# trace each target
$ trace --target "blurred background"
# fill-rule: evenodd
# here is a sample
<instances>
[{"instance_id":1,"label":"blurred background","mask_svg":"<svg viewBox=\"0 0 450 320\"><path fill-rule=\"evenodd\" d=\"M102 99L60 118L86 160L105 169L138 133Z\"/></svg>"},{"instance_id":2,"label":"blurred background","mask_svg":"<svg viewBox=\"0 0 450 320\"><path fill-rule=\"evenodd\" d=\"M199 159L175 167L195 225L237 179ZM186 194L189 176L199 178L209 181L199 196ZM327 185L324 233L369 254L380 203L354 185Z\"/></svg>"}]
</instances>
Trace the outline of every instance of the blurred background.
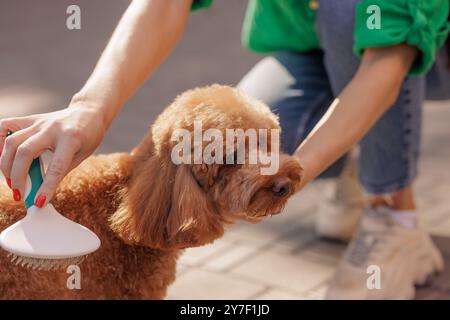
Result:
<instances>
[{"instance_id":1,"label":"blurred background","mask_svg":"<svg viewBox=\"0 0 450 320\"><path fill-rule=\"evenodd\" d=\"M130 1L118 0L109 1L101 0L41 0L37 1L23 0L2 0L0 7L0 117L15 116L60 109L67 106L73 94L79 90L87 79L120 18ZM127 103L109 131L99 152L111 152L121 150L130 150L141 138L160 111L174 99L176 95L187 89L217 82L233 85L237 83L241 77L260 57L250 53L241 46L240 39L241 23L245 14L246 1L238 0L220 0L211 9L197 12L191 15L187 30L176 49L171 56L156 73ZM66 8L73 3L81 7L81 30L67 30L66 25Z\"/></svg>"},{"instance_id":2,"label":"blurred background","mask_svg":"<svg viewBox=\"0 0 450 320\"><path fill-rule=\"evenodd\" d=\"M241 225L231 228L225 237L208 246L187 251L180 260L177 279L168 292L169 299L322 299L345 244L320 240L314 233L315 210L324 193L332 192L330 182L313 183L291 199L284 213L257 225ZM0 118L46 112L66 107L72 96L86 81L121 15L130 2L122 0L1 0L0 5ZM175 51L150 80L128 101L110 129L98 152L105 153L130 150L137 144L160 111L184 90L213 83L234 85L262 57L250 53L241 46L240 39L241 26L247 1L239 0L216 0L212 8L192 14L185 34ZM423 223L436 237L436 241L443 251L449 266L450 244L446 237L450 234L450 125L450 101L427 103L424 112L424 132L422 152L421 174L417 186L420 210L423 214ZM444 273L418 292L418 299L450 298L450 272L448 268ZM81 30L67 30L66 25L66 9L72 3L81 7Z\"/></svg>"}]
</instances>

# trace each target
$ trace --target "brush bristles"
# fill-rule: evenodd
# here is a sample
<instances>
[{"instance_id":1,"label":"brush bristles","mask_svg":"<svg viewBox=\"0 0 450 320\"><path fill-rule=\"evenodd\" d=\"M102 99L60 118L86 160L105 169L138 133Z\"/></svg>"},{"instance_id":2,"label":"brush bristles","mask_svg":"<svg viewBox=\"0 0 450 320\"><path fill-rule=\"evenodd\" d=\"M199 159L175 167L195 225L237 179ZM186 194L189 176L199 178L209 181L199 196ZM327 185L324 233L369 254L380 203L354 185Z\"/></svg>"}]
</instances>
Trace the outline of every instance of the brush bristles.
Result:
<instances>
[{"instance_id":1,"label":"brush bristles","mask_svg":"<svg viewBox=\"0 0 450 320\"><path fill-rule=\"evenodd\" d=\"M63 259L48 259L27 257L19 256L9 252L8 257L12 259L10 261L16 265L34 270L50 271L51 270L55 271L58 270L67 269L68 266L73 265L80 265L87 255L83 256L75 257Z\"/></svg>"}]
</instances>

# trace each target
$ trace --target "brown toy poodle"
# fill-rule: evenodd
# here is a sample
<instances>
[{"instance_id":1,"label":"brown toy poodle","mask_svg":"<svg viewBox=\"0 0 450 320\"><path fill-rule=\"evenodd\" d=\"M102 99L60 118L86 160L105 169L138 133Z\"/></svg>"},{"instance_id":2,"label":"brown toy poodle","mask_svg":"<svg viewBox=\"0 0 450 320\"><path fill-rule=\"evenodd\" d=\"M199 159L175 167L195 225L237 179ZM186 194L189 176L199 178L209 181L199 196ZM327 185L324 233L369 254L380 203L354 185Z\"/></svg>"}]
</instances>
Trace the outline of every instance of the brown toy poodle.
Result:
<instances>
[{"instance_id":1,"label":"brown toy poodle","mask_svg":"<svg viewBox=\"0 0 450 320\"><path fill-rule=\"evenodd\" d=\"M0 299L161 299L165 297L167 286L175 280L176 262L182 249L211 243L222 235L226 226L238 220L256 222L267 216L280 212L290 195L297 191L301 177L301 167L295 158L280 154L278 171L272 175L261 175L262 163L246 163L174 164L171 152L178 142L172 137L175 129L194 130L194 121L201 121L203 129L215 128L223 132L227 129L269 129L279 129L278 120L264 104L244 96L235 89L226 86L214 85L208 87L191 90L179 96L158 118L147 135L131 154L126 153L92 156L67 176L61 184L53 201L55 208L66 217L91 229L100 237L102 244L98 251L88 256L81 266L81 289L68 289L67 282L70 275L64 271L35 271L12 264L5 251L0 250ZM5 186L0 186L0 232L25 216L25 205L13 201L10 190ZM237 147L230 148L224 148L224 157L237 154ZM270 138L267 151L271 151ZM247 151L245 159L250 159Z\"/></svg>"}]
</instances>

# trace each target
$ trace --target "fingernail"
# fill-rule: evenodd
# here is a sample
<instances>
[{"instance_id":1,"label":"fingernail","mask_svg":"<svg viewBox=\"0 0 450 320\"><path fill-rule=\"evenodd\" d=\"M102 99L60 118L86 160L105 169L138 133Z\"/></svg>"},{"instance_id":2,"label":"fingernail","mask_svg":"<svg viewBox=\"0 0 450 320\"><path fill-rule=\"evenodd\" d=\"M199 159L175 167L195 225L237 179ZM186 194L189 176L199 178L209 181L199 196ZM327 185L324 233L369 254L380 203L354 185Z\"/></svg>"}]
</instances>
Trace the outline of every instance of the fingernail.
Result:
<instances>
[{"instance_id":1,"label":"fingernail","mask_svg":"<svg viewBox=\"0 0 450 320\"><path fill-rule=\"evenodd\" d=\"M13 197L15 201L20 201L21 199L21 194L19 190L17 189L13 189Z\"/></svg>"},{"instance_id":2,"label":"fingernail","mask_svg":"<svg viewBox=\"0 0 450 320\"><path fill-rule=\"evenodd\" d=\"M35 202L35 204L38 208L42 208L46 201L46 196L44 195L39 195Z\"/></svg>"},{"instance_id":3,"label":"fingernail","mask_svg":"<svg viewBox=\"0 0 450 320\"><path fill-rule=\"evenodd\" d=\"M5 178L6 180L6 182L9 187L10 189L11 187L11 179L9 178Z\"/></svg>"}]
</instances>

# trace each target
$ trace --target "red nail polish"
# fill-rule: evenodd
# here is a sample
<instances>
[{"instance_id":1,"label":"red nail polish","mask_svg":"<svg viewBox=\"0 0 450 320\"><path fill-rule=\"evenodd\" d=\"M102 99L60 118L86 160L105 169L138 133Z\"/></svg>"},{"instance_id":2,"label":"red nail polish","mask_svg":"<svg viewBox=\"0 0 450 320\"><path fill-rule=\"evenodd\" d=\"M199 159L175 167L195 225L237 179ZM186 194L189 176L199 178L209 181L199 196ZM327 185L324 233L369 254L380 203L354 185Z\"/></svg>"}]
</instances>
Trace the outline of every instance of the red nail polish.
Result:
<instances>
[{"instance_id":1,"label":"red nail polish","mask_svg":"<svg viewBox=\"0 0 450 320\"><path fill-rule=\"evenodd\" d=\"M15 201L20 201L21 199L21 194L19 190L17 189L13 189L13 197Z\"/></svg>"},{"instance_id":2,"label":"red nail polish","mask_svg":"<svg viewBox=\"0 0 450 320\"><path fill-rule=\"evenodd\" d=\"M11 187L11 179L10 178L6 178L6 182L9 187L10 189Z\"/></svg>"},{"instance_id":3,"label":"red nail polish","mask_svg":"<svg viewBox=\"0 0 450 320\"><path fill-rule=\"evenodd\" d=\"M39 195L35 202L35 204L38 208L42 208L44 204L46 201L46 196L44 195Z\"/></svg>"}]
</instances>

